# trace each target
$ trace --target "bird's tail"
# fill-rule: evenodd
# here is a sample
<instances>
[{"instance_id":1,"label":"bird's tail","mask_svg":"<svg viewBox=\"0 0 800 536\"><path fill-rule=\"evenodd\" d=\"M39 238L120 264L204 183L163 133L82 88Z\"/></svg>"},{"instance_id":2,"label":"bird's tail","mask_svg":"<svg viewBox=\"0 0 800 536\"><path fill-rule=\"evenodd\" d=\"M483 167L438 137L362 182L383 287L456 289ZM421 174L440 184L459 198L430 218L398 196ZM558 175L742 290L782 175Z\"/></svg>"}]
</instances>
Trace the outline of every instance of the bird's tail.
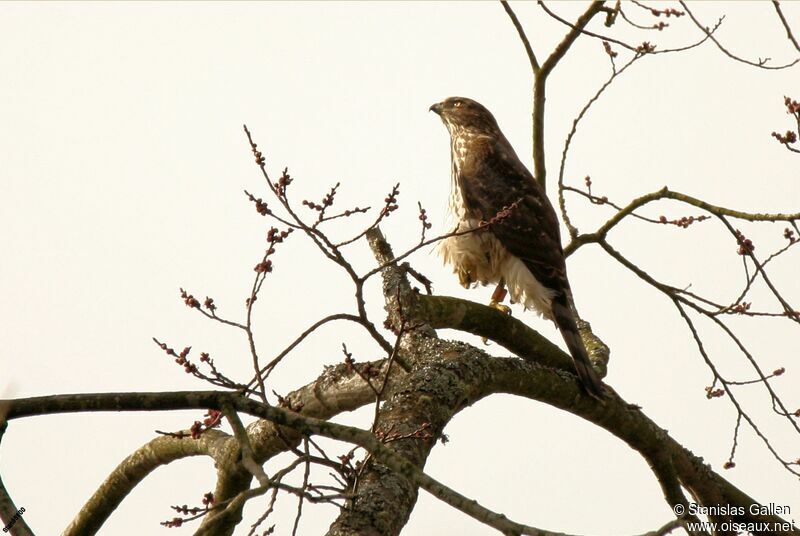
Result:
<instances>
[{"instance_id":1,"label":"bird's tail","mask_svg":"<svg viewBox=\"0 0 800 536\"><path fill-rule=\"evenodd\" d=\"M567 302L567 296L556 296L552 303L552 308L554 320L565 341L573 360L574 366L581 383L586 392L595 399L602 400L606 393L601 381L591 364L587 351L579 332L574 315Z\"/></svg>"}]
</instances>

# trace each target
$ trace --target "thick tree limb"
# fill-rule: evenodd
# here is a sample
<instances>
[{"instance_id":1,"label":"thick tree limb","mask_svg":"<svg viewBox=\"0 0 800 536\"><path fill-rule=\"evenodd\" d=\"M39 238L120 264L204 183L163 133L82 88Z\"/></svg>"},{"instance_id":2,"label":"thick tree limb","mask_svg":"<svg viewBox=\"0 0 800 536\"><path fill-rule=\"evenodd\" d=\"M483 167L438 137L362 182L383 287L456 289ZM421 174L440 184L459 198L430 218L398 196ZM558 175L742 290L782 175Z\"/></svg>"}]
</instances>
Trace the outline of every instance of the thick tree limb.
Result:
<instances>
[{"instance_id":1,"label":"thick tree limb","mask_svg":"<svg viewBox=\"0 0 800 536\"><path fill-rule=\"evenodd\" d=\"M341 364L327 370L313 382L285 396L288 407L300 408L301 414L321 419L328 419L343 412L355 410L373 401L375 396L372 390L356 372ZM202 527L204 531L211 531L215 534L231 534L241 520L242 510L246 500L238 499L240 495L248 490L252 481L252 474L239 464L238 452L232 451L227 464L218 464L218 478L214 496L220 501L237 498L222 514L213 514L203 520ZM254 462L259 465L276 455L298 445L303 435L290 428L283 428L267 420L258 420L247 426L247 434L252 446ZM368 366L382 377L388 378L386 393L390 394L394 388L395 381L406 373L397 366L386 376L387 360L380 360L354 366Z\"/></svg>"},{"instance_id":2,"label":"thick tree limb","mask_svg":"<svg viewBox=\"0 0 800 536\"><path fill-rule=\"evenodd\" d=\"M450 489L420 472L438 434L455 413L486 396L500 391L539 400L587 419L624 440L647 460L664 491L665 499L671 506L687 503L679 487L687 489L698 503L706 505L725 504L744 507L745 514L728 518L738 522L784 522L776 516L750 515L749 506L757 503L717 474L634 407L615 395L601 406L583 395L573 374L535 364L535 353L528 356L531 361L489 357L471 345L437 340L431 327L422 326L406 334L402 350L413 357L413 370L400 378L380 413L378 432L422 430L425 425L433 432L433 437L422 435L384 444L368 431L333 424L308 416L315 412L327 418L343 407L371 402L374 394L355 373L343 378L333 376L307 387L300 397L309 401L300 414L266 405L227 392L140 393L65 395L0 402L9 420L31 415L79 411L96 411L194 409L225 409L247 413L263 419L247 428L256 462L289 447L284 435L278 438L277 429L297 437L315 434L354 443L370 451L372 459L363 473L354 507L343 514L331 529L331 534L396 534L402 527L415 503L418 486L483 522L508 534L553 534L512 522ZM435 309L409 289L401 268L389 264L384 271L384 290L393 324L405 314L405 321L418 322ZM515 320L502 315L490 321L505 324L501 329L520 338L539 337L534 332L512 326ZM438 317L452 320L460 317L441 302L429 301L441 309ZM537 348L545 353L547 345L539 341L524 343L508 342L518 348ZM248 496L249 476L246 485L232 496L243 505ZM237 520L235 516L212 533L227 533ZM386 503L387 490L398 494L398 500ZM347 382L361 382L361 388L346 389ZM450 301L456 310L470 305ZM234 446L224 451L225 458L233 456ZM224 436L225 443L234 445L236 441ZM336 396L341 388L347 394ZM379 234L371 238L378 243ZM777 534L763 531L756 534Z\"/></svg>"},{"instance_id":3,"label":"thick tree limb","mask_svg":"<svg viewBox=\"0 0 800 536\"><path fill-rule=\"evenodd\" d=\"M251 473L240 465L238 444L230 436L216 430L204 432L200 440L162 436L149 442L128 457L116 467L87 502L66 530L65 535L91 534L96 532L136 485L158 467L188 456L206 455L214 458L218 473L218 481L214 494L219 502L231 499L250 487ZM329 369L313 382L287 395L286 399L291 407L303 407L303 414L325 419L346 411L354 410L372 401L374 394L358 375L341 365ZM301 435L290 429L280 430L273 422L259 419L247 427L255 463L259 464L299 443ZM225 530L230 534L241 517L241 509L245 501L239 501L227 510ZM387 391L391 392L395 378L404 374L398 367L389 378ZM385 360L368 364L374 369L383 372ZM150 404L142 400L144 407Z\"/></svg>"},{"instance_id":4,"label":"thick tree limb","mask_svg":"<svg viewBox=\"0 0 800 536\"><path fill-rule=\"evenodd\" d=\"M205 455L219 460L224 456L229 435L217 430L208 430L197 440L167 436L160 436L142 446L120 463L109 475L85 504L64 532L64 536L95 534L124 499L146 476L159 467L186 457ZM152 397L135 397L138 402L151 401ZM81 395L64 395L73 399Z\"/></svg>"},{"instance_id":5,"label":"thick tree limb","mask_svg":"<svg viewBox=\"0 0 800 536\"><path fill-rule=\"evenodd\" d=\"M491 393L505 392L543 401L580 416L604 428L622 439L650 461L667 454L681 483L700 504L728 504L745 508L745 515L729 517L738 522L785 522L776 516L749 515L749 506L758 503L717 474L631 405L616 396L602 407L581 395L580 388L571 375L519 360L489 357L466 345L460 345L465 351L450 363L442 362L438 368L421 368L420 376L427 372L429 387L436 390L436 373L446 370L460 378L472 377L464 399L450 402L460 409ZM156 410L181 409L220 409L228 403L238 411L270 420L278 424L291 427L303 434L317 434L358 444L370 451L387 468L429 491L439 498L465 511L470 502L460 503L459 495L450 495L445 487L423 475L413 463L382 444L371 433L310 418L228 393L212 392L139 393L109 393L42 397L3 402L9 406L9 420L32 415L80 411ZM439 348L448 352L447 343ZM777 534L763 531L756 534ZM426 411L441 411L430 407Z\"/></svg>"},{"instance_id":6,"label":"thick tree limb","mask_svg":"<svg viewBox=\"0 0 800 536\"><path fill-rule=\"evenodd\" d=\"M448 296L430 296L420 295L418 299L421 307L421 313L434 329L453 329L473 334L493 341L521 358L547 366L563 370L574 374L574 367L570 356L549 340L518 319L503 313L494 308L470 301ZM602 361L594 361L601 377L606 375L606 363ZM594 358L603 352L590 352L590 357Z\"/></svg>"},{"instance_id":7,"label":"thick tree limb","mask_svg":"<svg viewBox=\"0 0 800 536\"><path fill-rule=\"evenodd\" d=\"M503 528L503 533L526 534L549 536L553 534L510 521L501 514L494 513L426 475L411 461L383 444L370 432L300 415L285 409L270 406L229 392L213 391L138 393L101 393L74 395L59 395L4 401L0 402L9 407L8 420L35 415L88 411L145 411L187 409L216 409L222 411L227 405L237 411L247 413L296 430L303 435L318 435L356 444L366 449L391 472L408 480L413 487L420 486L445 502L481 521ZM431 410L438 411L433 405L427 404Z\"/></svg>"},{"instance_id":8,"label":"thick tree limb","mask_svg":"<svg viewBox=\"0 0 800 536\"><path fill-rule=\"evenodd\" d=\"M498 392L517 394L545 402L580 416L610 431L644 456L662 485L667 502L672 506L687 503L675 481L691 492L700 504L719 504L721 498L747 507L756 502L717 475L631 405L616 396L601 406L583 395L575 377L563 371L513 359L492 358L466 344L442 341L430 336L432 330L423 328L409 335L403 350L415 354L413 371L404 378L381 412L379 423L383 430L413 431L427 425L435 432L433 437L408 438L385 446L368 432L325 422L226 393L215 392L108 395L67 395L2 403L8 410L8 419L33 414L79 410L162 409L194 407L217 409L227 406L293 429L296 434L317 434L361 445L372 453L374 461L368 465L352 508L343 513L331 529L331 534L396 534L402 528L415 502L418 485L450 504L493 527L504 527L507 520L467 499L423 474L421 469L436 437L454 414L483 397ZM405 281L401 267L389 265L384 270L384 288L391 321L397 325L400 315L419 315L427 311ZM391 250L376 230L369 238L381 256L392 258ZM528 527L514 524L500 530L509 533L532 533ZM765 520L782 522L777 516L765 516ZM502 317L495 321L511 323L513 319ZM386 501L388 490L396 495ZM419 316L413 316L405 320L418 321ZM531 333L520 330L518 336ZM752 520L748 514L743 519Z\"/></svg>"},{"instance_id":9,"label":"thick tree limb","mask_svg":"<svg viewBox=\"0 0 800 536\"><path fill-rule=\"evenodd\" d=\"M741 507L744 514L727 516L721 520L734 521L738 523L768 523L773 526L787 522L777 516L751 514L749 510L752 505L760 503L717 474L704 462L680 444L636 407L626 402L616 395L601 407L588 401L571 398L567 391L560 390L556 385L567 380L555 371L551 371L552 377L548 380L541 377L541 368L524 361L498 358L486 358L492 362L493 377L490 383L495 390L542 401L579 416L605 429L625 442L645 458L662 486L667 503L672 507L681 501L670 480L674 474L681 485L691 493L696 503L704 505L728 505ZM756 530L754 534L775 535L800 534L798 529L792 531ZM549 389L541 390L542 383L551 385Z\"/></svg>"}]
</instances>

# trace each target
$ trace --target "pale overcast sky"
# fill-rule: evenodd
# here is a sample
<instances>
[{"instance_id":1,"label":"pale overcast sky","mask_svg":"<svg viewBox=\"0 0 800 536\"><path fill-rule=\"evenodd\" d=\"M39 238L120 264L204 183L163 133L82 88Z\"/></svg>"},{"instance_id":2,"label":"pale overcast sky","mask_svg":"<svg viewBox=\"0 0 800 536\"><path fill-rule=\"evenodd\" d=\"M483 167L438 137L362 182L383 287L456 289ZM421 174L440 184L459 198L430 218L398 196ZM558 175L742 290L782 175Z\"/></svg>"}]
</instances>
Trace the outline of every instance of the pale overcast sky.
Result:
<instances>
[{"instance_id":1,"label":"pale overcast sky","mask_svg":"<svg viewBox=\"0 0 800 536\"><path fill-rule=\"evenodd\" d=\"M249 125L274 175L288 165L296 199L319 199L332 184L341 181L338 204L379 205L394 183L400 182L400 209L383 227L397 251L418 240L416 201L423 203L440 233L449 189L449 150L446 130L427 107L451 94L476 98L490 109L526 164L530 165L530 71L522 46L499 3L208 3L2 3L0 11L0 221L3 258L0 281L0 388L3 398L81 392L206 389L163 355L149 338L210 352L229 376L247 379L251 367L244 340L184 307L177 287L214 297L224 313L239 315L262 251L266 222L250 207L241 190L266 193L241 128ZM769 134L792 127L782 96L800 97L800 69L767 72L728 60L710 43L686 53L647 57L619 78L588 115L575 141L565 177L577 187L591 174L596 192L621 203L666 185L717 204L758 212L800 211L800 156L784 150ZM448 485L517 520L560 532L617 535L651 531L672 517L643 458L607 433L570 415L531 401L498 395L462 412L445 430L451 442L434 450L425 470ZM736 417L729 400L704 398L712 377L671 303L591 246L568 260L577 305L613 350L607 382L723 475L761 502L789 505L800 522L800 488L747 427L740 434L736 469L724 471ZM184 429L201 414L81 414L12 421L0 448L0 472L25 519L39 535L58 534L117 463L160 430ZM742 284L741 261L730 238L714 220L685 230L632 222L610 235L610 242L659 279L730 301ZM261 352L273 355L315 319L353 307L348 281L297 235L278 254L256 317ZM185 459L154 472L131 494L100 532L117 535L161 533L158 522L173 517L169 504L195 504L213 487L215 474L209 459ZM581 39L551 77L547 105L547 147L551 181L557 173L563 141L578 110L610 73L600 42ZM728 13L718 36L739 54L782 62L795 57L770 3L716 2L691 5L707 24ZM311 338L274 376L270 388L282 394L313 380L326 364L340 363L343 340L360 361L379 357L373 344L351 326L336 325ZM800 405L796 323L734 319L766 371L785 365L788 373L774 384L792 410ZM423 493L404 533L483 535L493 531ZM800 457L800 440L784 421L771 416L763 387L753 386L739 395L786 458ZM532 3L513 4L541 59L566 31ZM434 281L436 292L487 302L490 289L465 290L429 251L422 251L410 262ZM738 379L753 377L740 355L709 323L698 322L721 370ZM662 48L696 41L700 33L683 16L662 33L624 32L634 42L649 40ZM791 303L800 303L796 251L775 262L772 274ZM763 256L784 244L783 226L741 226ZM569 197L573 219L585 231L602 222L608 211ZM300 533L320 534L337 514L330 506L307 508ZM273 514L279 535L290 534L296 500L286 496ZM514 313L561 345L555 329L531 313ZM677 217L698 212L665 203L647 213ZM374 318L382 320L382 295L374 284L367 299ZM340 417L339 421L367 427L371 409ZM367 249L354 245L353 260L362 270L372 266ZM552 3L560 14L573 19L584 4ZM800 32L800 5L784 2L787 17ZM264 505L253 501L239 533L245 533ZM777 304L759 287L752 302L774 310Z\"/></svg>"}]
</instances>

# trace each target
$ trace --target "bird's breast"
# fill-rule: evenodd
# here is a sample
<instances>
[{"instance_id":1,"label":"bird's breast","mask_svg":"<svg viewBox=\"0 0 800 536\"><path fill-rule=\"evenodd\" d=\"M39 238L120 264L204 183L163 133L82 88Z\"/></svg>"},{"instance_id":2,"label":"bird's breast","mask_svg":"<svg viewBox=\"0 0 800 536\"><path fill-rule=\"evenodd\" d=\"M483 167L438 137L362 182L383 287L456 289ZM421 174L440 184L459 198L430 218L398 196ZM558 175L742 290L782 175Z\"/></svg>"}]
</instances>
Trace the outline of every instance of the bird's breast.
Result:
<instances>
[{"instance_id":1,"label":"bird's breast","mask_svg":"<svg viewBox=\"0 0 800 536\"><path fill-rule=\"evenodd\" d=\"M449 204L450 214L456 223L469 219L479 219L483 216L471 210L465 200L464 190L462 180L465 175L472 175L475 171L474 167L484 144L490 137L484 134L475 132L465 129L454 129L451 133L451 190Z\"/></svg>"}]
</instances>

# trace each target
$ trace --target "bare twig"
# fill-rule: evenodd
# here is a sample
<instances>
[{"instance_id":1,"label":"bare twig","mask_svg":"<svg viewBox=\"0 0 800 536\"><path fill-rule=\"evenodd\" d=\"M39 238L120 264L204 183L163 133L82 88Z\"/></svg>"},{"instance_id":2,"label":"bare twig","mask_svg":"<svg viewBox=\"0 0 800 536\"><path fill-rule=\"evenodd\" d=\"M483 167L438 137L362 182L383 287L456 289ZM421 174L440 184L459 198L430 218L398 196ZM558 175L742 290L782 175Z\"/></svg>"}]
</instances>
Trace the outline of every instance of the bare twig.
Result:
<instances>
[{"instance_id":1,"label":"bare twig","mask_svg":"<svg viewBox=\"0 0 800 536\"><path fill-rule=\"evenodd\" d=\"M800 45L793 34L793 32L786 19L781 8L778 0L772 0L772 3L780 19L783 26L787 33L787 37L794 46L797 51L800 52Z\"/></svg>"},{"instance_id":2,"label":"bare twig","mask_svg":"<svg viewBox=\"0 0 800 536\"><path fill-rule=\"evenodd\" d=\"M575 41L594 16L601 12L603 1L595 0L588 7L582 15L578 18L569 31L548 57L534 77L532 127L532 144L534 168L534 176L545 191L546 188L546 169L544 131L546 88L547 78L557 64L565 55Z\"/></svg>"},{"instance_id":3,"label":"bare twig","mask_svg":"<svg viewBox=\"0 0 800 536\"><path fill-rule=\"evenodd\" d=\"M506 0L501 0L502 6L514 26L525 49L534 76L539 71L540 67L534 52L522 26L516 15L509 4Z\"/></svg>"},{"instance_id":4,"label":"bare twig","mask_svg":"<svg viewBox=\"0 0 800 536\"><path fill-rule=\"evenodd\" d=\"M304 438L305 467L302 485L300 489L303 492L299 494L297 510L292 530L292 536L296 536L302 514L303 504L305 497L305 492L308 487L309 481L310 467L308 445L308 440Z\"/></svg>"},{"instance_id":5,"label":"bare twig","mask_svg":"<svg viewBox=\"0 0 800 536\"><path fill-rule=\"evenodd\" d=\"M600 241L617 225L626 217L631 214L637 209L654 201L665 199L675 200L701 209L715 216L725 216L737 219L754 222L792 222L800 220L800 213L785 214L781 213L752 213L735 210L711 204L686 194L670 190L665 187L658 191L643 195L633 200L602 225L595 232L579 235L564 248L565 254L569 255L583 245Z\"/></svg>"},{"instance_id":6,"label":"bare twig","mask_svg":"<svg viewBox=\"0 0 800 536\"><path fill-rule=\"evenodd\" d=\"M679 0L683 9L689 16L698 28L705 33L726 56L738 62L763 69L776 70L785 69L793 66L800 62L800 57L799 57L788 63L775 66L773 65L767 65L771 58L759 58L758 61L753 61L743 58L732 53L725 47L720 42L717 38L712 35L713 32L699 21L688 7L685 1Z\"/></svg>"},{"instance_id":7,"label":"bare twig","mask_svg":"<svg viewBox=\"0 0 800 536\"><path fill-rule=\"evenodd\" d=\"M573 122L572 127L566 139L562 153L561 163L559 171L558 184L558 190L559 206L564 224L565 224L572 239L578 237L578 229L572 224L567 211L565 199L563 194L564 190L564 172L568 153L573 138L577 130L578 125L590 108L600 97L613 81L632 65L632 64L642 56L637 54L619 70L615 69L611 76L598 90L593 96L584 106Z\"/></svg>"},{"instance_id":8,"label":"bare twig","mask_svg":"<svg viewBox=\"0 0 800 536\"><path fill-rule=\"evenodd\" d=\"M258 481L263 486L268 486L271 481L264 471L262 466L255 461L251 444L245 428L237 413L231 406L226 404L222 406L222 411L232 428L240 447L242 464Z\"/></svg>"},{"instance_id":9,"label":"bare twig","mask_svg":"<svg viewBox=\"0 0 800 536\"><path fill-rule=\"evenodd\" d=\"M585 29L585 26L588 21L581 25L581 18L574 24L564 19L548 8L543 0L538 0L538 5L552 18L571 28L576 33L575 37L582 34L616 44L635 53L637 51L637 47L609 37L594 33ZM598 2L602 5L604 2Z\"/></svg>"},{"instance_id":10,"label":"bare twig","mask_svg":"<svg viewBox=\"0 0 800 536\"><path fill-rule=\"evenodd\" d=\"M258 381L257 378L266 378L282 360L305 339L323 325L330 322L340 320L346 320L361 324L361 319L357 316L350 314L340 313L331 315L317 321L304 331L291 343L266 365L257 372L257 377L252 379L247 385L249 387Z\"/></svg>"},{"instance_id":11,"label":"bare twig","mask_svg":"<svg viewBox=\"0 0 800 536\"><path fill-rule=\"evenodd\" d=\"M683 307L685 305L706 316L718 325L739 347L742 352L754 368L766 387L774 404L778 405L784 412L776 412L785 417L799 434L800 427L794 420L770 385L754 358L741 342L719 318L708 313L691 302L686 300L673 291L671 287L656 280L617 251L603 239L599 241L600 246L611 256L646 282L667 295L676 307L689 328L701 355L714 376L714 379L722 384L724 391L729 397L737 412L750 426L759 437L776 460L780 462L786 470L793 474L800 475L800 471L793 468L791 463L782 457L775 449L771 443L758 426L740 405L730 387L730 383L722 377L705 349L703 342L692 321Z\"/></svg>"}]
</instances>

